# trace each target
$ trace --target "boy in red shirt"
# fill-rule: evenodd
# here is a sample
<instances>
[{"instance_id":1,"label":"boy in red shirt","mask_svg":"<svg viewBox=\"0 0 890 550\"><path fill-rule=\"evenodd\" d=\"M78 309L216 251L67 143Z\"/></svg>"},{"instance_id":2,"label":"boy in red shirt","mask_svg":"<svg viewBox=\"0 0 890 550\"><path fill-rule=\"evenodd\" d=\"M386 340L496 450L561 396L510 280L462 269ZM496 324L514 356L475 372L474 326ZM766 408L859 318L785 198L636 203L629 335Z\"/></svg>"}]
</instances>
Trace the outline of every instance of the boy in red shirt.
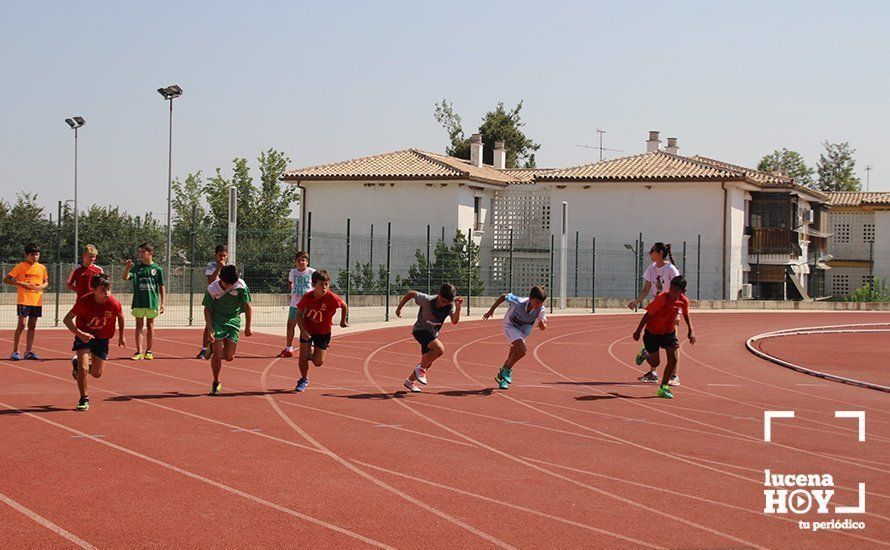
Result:
<instances>
[{"instance_id":1,"label":"boy in red shirt","mask_svg":"<svg viewBox=\"0 0 890 550\"><path fill-rule=\"evenodd\" d=\"M326 352L330 344L333 318L337 310L341 310L340 327L348 328L348 305L336 294L330 291L330 276L326 270L319 270L312 273L311 280L313 289L303 295L297 305L297 322L300 332L299 338L300 346L299 367L301 376L295 388L296 392L304 392L308 385L309 360L317 367L323 366Z\"/></svg>"},{"instance_id":2,"label":"boy in red shirt","mask_svg":"<svg viewBox=\"0 0 890 550\"><path fill-rule=\"evenodd\" d=\"M97 249L93 244L88 244L85 248L82 254L82 264L75 269L70 274L66 285L68 289L74 291L78 300L95 289L92 286L94 277L103 273L103 269L95 264L98 253Z\"/></svg>"},{"instance_id":3,"label":"boy in red shirt","mask_svg":"<svg viewBox=\"0 0 890 550\"><path fill-rule=\"evenodd\" d=\"M639 341L641 332L645 325L645 333L643 337L643 343L648 354L647 361L653 371L658 367L660 362L659 349L664 348L666 353L667 363L663 375L662 382L657 392L658 397L670 399L674 397L670 390L669 382L676 369L678 360L679 342L676 335L676 320L681 311L688 328L688 340L693 346L696 342L688 312L689 302L685 295L687 283L683 276L676 276L671 280L669 290L661 293L646 307L646 312L633 335L634 340Z\"/></svg>"},{"instance_id":4,"label":"boy in red shirt","mask_svg":"<svg viewBox=\"0 0 890 550\"><path fill-rule=\"evenodd\" d=\"M87 394L87 373L96 378L101 377L103 365L108 355L110 338L115 335L115 322L119 331L118 346L125 348L124 319L120 302L111 295L111 283L105 273L93 276L92 286L95 290L80 298L64 318L64 324L75 337L72 349L78 354L72 361L73 366L72 375L77 380L80 396L76 409L81 412L89 409L89 398Z\"/></svg>"}]
</instances>

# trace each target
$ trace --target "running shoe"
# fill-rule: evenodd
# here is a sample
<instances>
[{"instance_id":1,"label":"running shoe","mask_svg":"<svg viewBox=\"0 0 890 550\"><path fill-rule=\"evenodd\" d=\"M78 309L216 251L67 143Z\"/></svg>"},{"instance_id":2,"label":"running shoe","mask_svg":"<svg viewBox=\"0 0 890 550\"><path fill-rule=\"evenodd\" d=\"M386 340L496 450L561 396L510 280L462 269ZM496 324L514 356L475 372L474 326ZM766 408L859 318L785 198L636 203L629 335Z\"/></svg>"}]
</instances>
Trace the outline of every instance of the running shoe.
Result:
<instances>
[{"instance_id":1,"label":"running shoe","mask_svg":"<svg viewBox=\"0 0 890 550\"><path fill-rule=\"evenodd\" d=\"M213 382L212 385L210 395L219 395L222 387L221 382Z\"/></svg>"},{"instance_id":2,"label":"running shoe","mask_svg":"<svg viewBox=\"0 0 890 550\"><path fill-rule=\"evenodd\" d=\"M85 411L89 409L89 398L88 396L84 396L80 398L76 408L77 411Z\"/></svg>"},{"instance_id":3,"label":"running shoe","mask_svg":"<svg viewBox=\"0 0 890 550\"><path fill-rule=\"evenodd\" d=\"M150 351L146 351L144 355L144 359L147 360L153 360L154 358L153 353Z\"/></svg>"},{"instance_id":4,"label":"running shoe","mask_svg":"<svg viewBox=\"0 0 890 550\"><path fill-rule=\"evenodd\" d=\"M72 371L72 376L76 381L77 377L78 367L78 362L77 357L73 357L71 361L73 366Z\"/></svg>"},{"instance_id":5,"label":"running shoe","mask_svg":"<svg viewBox=\"0 0 890 550\"><path fill-rule=\"evenodd\" d=\"M675 374L670 377L670 378L668 382L668 385L673 386L679 386L681 385L679 376Z\"/></svg>"},{"instance_id":6,"label":"running shoe","mask_svg":"<svg viewBox=\"0 0 890 550\"><path fill-rule=\"evenodd\" d=\"M277 357L284 358L289 358L294 356L292 355L294 355L292 350L284 349L279 353Z\"/></svg>"},{"instance_id":7,"label":"running shoe","mask_svg":"<svg viewBox=\"0 0 890 550\"><path fill-rule=\"evenodd\" d=\"M207 348L202 348L196 356L196 359L206 359L207 352Z\"/></svg>"},{"instance_id":8,"label":"running shoe","mask_svg":"<svg viewBox=\"0 0 890 550\"><path fill-rule=\"evenodd\" d=\"M142 353L138 353L137 351L131 358L131 360L138 361L143 360L144 357Z\"/></svg>"},{"instance_id":9,"label":"running shoe","mask_svg":"<svg viewBox=\"0 0 890 550\"><path fill-rule=\"evenodd\" d=\"M509 383L503 375L503 368L495 377L496 382L498 383L499 389L504 390L509 389Z\"/></svg>"},{"instance_id":10,"label":"running shoe","mask_svg":"<svg viewBox=\"0 0 890 550\"><path fill-rule=\"evenodd\" d=\"M21 360L21 357L18 351L16 351L12 353L10 357L10 360L14 361L18 361Z\"/></svg>"},{"instance_id":11,"label":"running shoe","mask_svg":"<svg viewBox=\"0 0 890 550\"><path fill-rule=\"evenodd\" d=\"M673 398L673 396L668 385L663 385L659 387L657 392L657 396L662 398L671 399Z\"/></svg>"},{"instance_id":12,"label":"running shoe","mask_svg":"<svg viewBox=\"0 0 890 550\"><path fill-rule=\"evenodd\" d=\"M512 384L512 368L502 367L499 372L499 376L505 380L508 384Z\"/></svg>"},{"instance_id":13,"label":"running shoe","mask_svg":"<svg viewBox=\"0 0 890 550\"><path fill-rule=\"evenodd\" d=\"M639 366L643 364L643 362L645 362L648 357L648 352L644 349L646 348L642 348L638 353L635 358L635 363Z\"/></svg>"},{"instance_id":14,"label":"running shoe","mask_svg":"<svg viewBox=\"0 0 890 550\"><path fill-rule=\"evenodd\" d=\"M423 369L419 364L414 370L414 374L418 382L426 386L428 382L426 376L426 369Z\"/></svg>"},{"instance_id":15,"label":"running shoe","mask_svg":"<svg viewBox=\"0 0 890 550\"><path fill-rule=\"evenodd\" d=\"M309 384L309 380L306 378L300 378L295 388L296 393L297 392L304 392Z\"/></svg>"},{"instance_id":16,"label":"running shoe","mask_svg":"<svg viewBox=\"0 0 890 550\"><path fill-rule=\"evenodd\" d=\"M409 378L405 380L404 385L409 391L416 393L418 393L422 391L420 387L419 387Z\"/></svg>"},{"instance_id":17,"label":"running shoe","mask_svg":"<svg viewBox=\"0 0 890 550\"><path fill-rule=\"evenodd\" d=\"M32 351L27 351L25 354L24 359L27 360L39 360L40 358Z\"/></svg>"},{"instance_id":18,"label":"running shoe","mask_svg":"<svg viewBox=\"0 0 890 550\"><path fill-rule=\"evenodd\" d=\"M657 383L659 380L657 373L654 371L648 371L636 380L647 383Z\"/></svg>"}]
</instances>

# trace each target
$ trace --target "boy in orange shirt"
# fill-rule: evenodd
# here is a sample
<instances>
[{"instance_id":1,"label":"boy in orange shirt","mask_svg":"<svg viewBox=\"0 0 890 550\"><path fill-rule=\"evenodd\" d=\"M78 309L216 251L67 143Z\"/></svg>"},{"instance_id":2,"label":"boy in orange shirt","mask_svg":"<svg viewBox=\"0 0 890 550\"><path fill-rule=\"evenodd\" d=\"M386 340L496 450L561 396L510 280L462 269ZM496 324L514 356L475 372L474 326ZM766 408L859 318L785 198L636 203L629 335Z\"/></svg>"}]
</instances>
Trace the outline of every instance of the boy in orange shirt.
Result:
<instances>
[{"instance_id":1,"label":"boy in orange shirt","mask_svg":"<svg viewBox=\"0 0 890 550\"><path fill-rule=\"evenodd\" d=\"M647 360L653 372L660 364L659 349L665 349L667 361L662 380L657 393L658 397L672 399L669 382L677 367L679 344L676 333L677 318L681 311L688 328L688 340L693 346L696 342L689 316L689 302L685 295L687 283L683 276L676 276L671 280L669 290L658 294L646 308L646 312L633 335L634 341L639 341L641 332L645 326L643 342L648 355Z\"/></svg>"},{"instance_id":2,"label":"boy in orange shirt","mask_svg":"<svg viewBox=\"0 0 890 550\"><path fill-rule=\"evenodd\" d=\"M24 252L25 260L14 267L3 279L4 283L18 287L17 306L18 323L14 335L14 345L13 352L10 358L13 362L23 359L18 350L22 333L27 325L26 349L24 359L29 360L39 360L38 356L32 351L37 320L42 314L42 292L48 285L48 275L45 266L39 263L40 251L37 245L33 242L25 245Z\"/></svg>"}]
</instances>

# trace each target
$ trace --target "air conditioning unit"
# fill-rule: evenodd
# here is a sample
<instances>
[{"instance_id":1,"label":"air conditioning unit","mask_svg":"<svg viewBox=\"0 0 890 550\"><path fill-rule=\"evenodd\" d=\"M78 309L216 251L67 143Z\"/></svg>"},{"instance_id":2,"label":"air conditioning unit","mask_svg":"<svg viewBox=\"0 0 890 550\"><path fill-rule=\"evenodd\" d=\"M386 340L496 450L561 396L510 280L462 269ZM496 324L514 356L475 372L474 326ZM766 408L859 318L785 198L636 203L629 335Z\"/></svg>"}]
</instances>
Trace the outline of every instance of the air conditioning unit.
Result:
<instances>
[{"instance_id":1,"label":"air conditioning unit","mask_svg":"<svg viewBox=\"0 0 890 550\"><path fill-rule=\"evenodd\" d=\"M739 299L747 299L749 300L753 298L753 284L744 284L740 286L739 295Z\"/></svg>"},{"instance_id":2,"label":"air conditioning unit","mask_svg":"<svg viewBox=\"0 0 890 550\"><path fill-rule=\"evenodd\" d=\"M806 210L803 214L803 222L806 223L814 223L815 221L815 212L812 210Z\"/></svg>"}]
</instances>

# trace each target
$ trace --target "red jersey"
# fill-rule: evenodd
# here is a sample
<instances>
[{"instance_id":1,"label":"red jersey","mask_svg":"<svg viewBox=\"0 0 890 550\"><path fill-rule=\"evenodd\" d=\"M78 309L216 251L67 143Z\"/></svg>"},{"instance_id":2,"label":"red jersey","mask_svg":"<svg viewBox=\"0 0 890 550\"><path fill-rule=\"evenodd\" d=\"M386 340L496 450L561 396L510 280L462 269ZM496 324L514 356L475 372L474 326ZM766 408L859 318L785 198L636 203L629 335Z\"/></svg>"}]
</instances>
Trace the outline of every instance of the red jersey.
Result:
<instances>
[{"instance_id":1,"label":"red jersey","mask_svg":"<svg viewBox=\"0 0 890 550\"><path fill-rule=\"evenodd\" d=\"M320 298L316 298L313 289L302 296L297 305L298 309L303 312L303 325L311 335L318 335L330 333L333 322L333 318L338 310L344 303L338 295L330 291Z\"/></svg>"},{"instance_id":2,"label":"red jersey","mask_svg":"<svg viewBox=\"0 0 890 550\"><path fill-rule=\"evenodd\" d=\"M678 317L679 313L688 314L689 302L685 295L681 294L675 299L670 298L668 290L657 295L656 297L646 308L648 315L646 326L646 330L652 334L669 334L675 332L675 323Z\"/></svg>"},{"instance_id":3,"label":"red jersey","mask_svg":"<svg viewBox=\"0 0 890 550\"><path fill-rule=\"evenodd\" d=\"M104 303L98 303L95 298L95 294L91 292L78 299L72 310L76 316L76 324L77 328L87 333L92 334L95 338L106 339L113 337L115 333L117 318L122 315L122 308L120 302L110 294Z\"/></svg>"},{"instance_id":4,"label":"red jersey","mask_svg":"<svg viewBox=\"0 0 890 550\"><path fill-rule=\"evenodd\" d=\"M88 267L81 265L72 271L67 282L75 287L76 295L78 299L93 291L92 280L94 276L103 273L102 268L94 264Z\"/></svg>"}]
</instances>

